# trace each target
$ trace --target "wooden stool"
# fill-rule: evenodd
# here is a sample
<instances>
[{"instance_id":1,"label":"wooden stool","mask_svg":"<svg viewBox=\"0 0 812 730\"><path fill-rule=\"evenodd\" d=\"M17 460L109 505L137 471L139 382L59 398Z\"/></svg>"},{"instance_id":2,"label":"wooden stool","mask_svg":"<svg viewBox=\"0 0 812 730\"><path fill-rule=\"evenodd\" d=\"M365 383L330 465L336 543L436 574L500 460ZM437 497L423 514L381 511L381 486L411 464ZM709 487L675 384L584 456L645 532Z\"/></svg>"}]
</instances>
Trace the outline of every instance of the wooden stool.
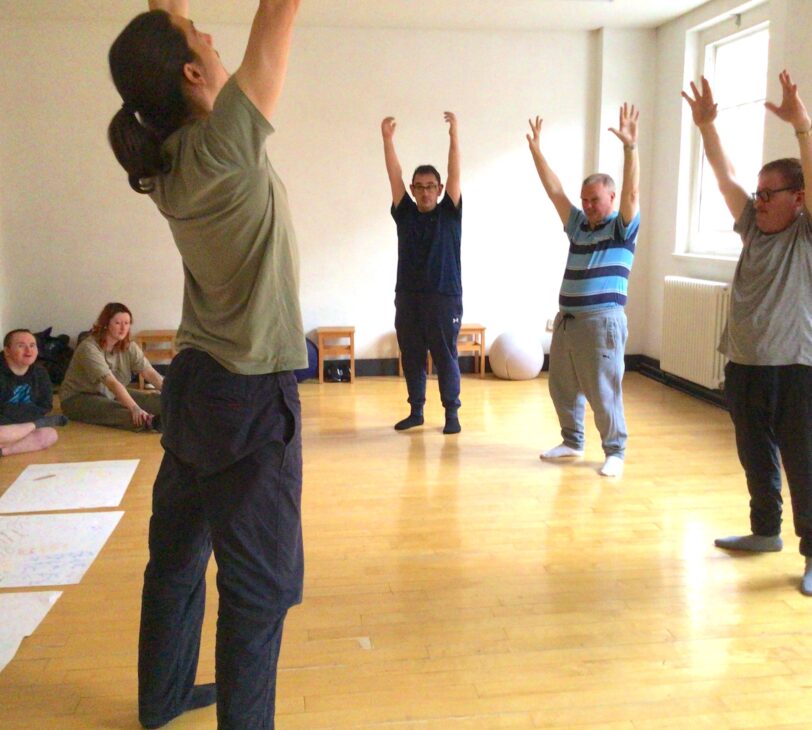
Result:
<instances>
[{"instance_id":1,"label":"wooden stool","mask_svg":"<svg viewBox=\"0 0 812 730\"><path fill-rule=\"evenodd\" d=\"M461 324L457 345L458 354L468 353L472 353L474 357L474 372L479 373L480 377L484 377L485 371L485 335L486 327L480 324Z\"/></svg>"},{"instance_id":2,"label":"wooden stool","mask_svg":"<svg viewBox=\"0 0 812 730\"><path fill-rule=\"evenodd\" d=\"M319 383L324 383L324 362L327 355L348 355L350 360L350 382L354 382L355 377L354 334L355 328L350 326L322 327L316 329L319 361L318 363Z\"/></svg>"},{"instance_id":3,"label":"wooden stool","mask_svg":"<svg viewBox=\"0 0 812 730\"><path fill-rule=\"evenodd\" d=\"M465 353L474 353L474 372L479 373L480 377L484 377L485 371L485 335L486 327L480 324L461 324L457 343L458 355ZM427 374L431 374L434 367L430 351L427 358ZM403 376L402 358L399 350L398 357L399 375Z\"/></svg>"},{"instance_id":4,"label":"wooden stool","mask_svg":"<svg viewBox=\"0 0 812 730\"><path fill-rule=\"evenodd\" d=\"M143 330L136 334L132 339L142 350L145 356L152 365L170 363L177 353L175 346L176 330ZM144 376L139 372L138 383L139 389L144 389Z\"/></svg>"}]
</instances>

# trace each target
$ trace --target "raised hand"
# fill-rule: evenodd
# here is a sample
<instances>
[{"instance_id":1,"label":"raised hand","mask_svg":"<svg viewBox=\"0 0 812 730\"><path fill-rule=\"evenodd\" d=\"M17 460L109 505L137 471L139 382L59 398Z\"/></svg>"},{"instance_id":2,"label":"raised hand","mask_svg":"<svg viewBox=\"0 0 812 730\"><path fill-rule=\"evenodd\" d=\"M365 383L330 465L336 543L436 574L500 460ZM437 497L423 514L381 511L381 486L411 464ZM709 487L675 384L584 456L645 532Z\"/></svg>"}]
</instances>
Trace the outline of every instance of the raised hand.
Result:
<instances>
[{"instance_id":1,"label":"raised hand","mask_svg":"<svg viewBox=\"0 0 812 730\"><path fill-rule=\"evenodd\" d=\"M685 91L681 92L682 97L686 100L691 109L693 120L696 126L701 127L713 123L717 115L717 105L713 100L713 96L709 83L704 76L701 79L702 92L700 92L692 81L690 85L693 97L689 96Z\"/></svg>"},{"instance_id":2,"label":"raised hand","mask_svg":"<svg viewBox=\"0 0 812 730\"><path fill-rule=\"evenodd\" d=\"M770 102L765 102L765 107L781 119L790 124L798 131L807 131L810 127L810 118L797 90L797 85L793 83L789 73L784 69L779 76L782 89L782 99L780 107Z\"/></svg>"},{"instance_id":3,"label":"raised hand","mask_svg":"<svg viewBox=\"0 0 812 730\"><path fill-rule=\"evenodd\" d=\"M384 118L381 124L381 129L384 139L392 139L394 135L396 127L395 117L388 117Z\"/></svg>"},{"instance_id":4,"label":"raised hand","mask_svg":"<svg viewBox=\"0 0 812 730\"><path fill-rule=\"evenodd\" d=\"M449 134L452 135L456 134L457 130L457 120L455 114L446 110L443 115L445 122L449 124Z\"/></svg>"},{"instance_id":5,"label":"raised hand","mask_svg":"<svg viewBox=\"0 0 812 730\"><path fill-rule=\"evenodd\" d=\"M528 120L532 134L527 134L526 137L531 150L532 151L540 152L540 135L543 122L543 119L536 115L535 120L531 119Z\"/></svg>"},{"instance_id":6,"label":"raised hand","mask_svg":"<svg viewBox=\"0 0 812 730\"><path fill-rule=\"evenodd\" d=\"M616 135L626 147L637 144L638 130L638 124L639 112L634 105L629 106L625 101L619 112L619 124L618 129L609 127L609 131Z\"/></svg>"}]
</instances>

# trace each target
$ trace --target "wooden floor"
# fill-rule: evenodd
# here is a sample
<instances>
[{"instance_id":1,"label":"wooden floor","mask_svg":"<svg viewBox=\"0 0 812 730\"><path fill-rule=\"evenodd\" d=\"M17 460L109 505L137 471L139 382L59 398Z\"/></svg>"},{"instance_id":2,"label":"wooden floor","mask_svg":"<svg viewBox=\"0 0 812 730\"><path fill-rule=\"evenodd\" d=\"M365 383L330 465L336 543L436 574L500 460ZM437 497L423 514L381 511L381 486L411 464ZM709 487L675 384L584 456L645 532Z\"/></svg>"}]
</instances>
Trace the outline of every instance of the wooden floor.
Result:
<instances>
[{"instance_id":1,"label":"wooden floor","mask_svg":"<svg viewBox=\"0 0 812 730\"><path fill-rule=\"evenodd\" d=\"M736 558L713 548L713 537L747 530L747 498L727 413L631 373L624 384L630 434L625 476L613 481L595 473L603 458L591 423L585 459L564 465L539 462L538 451L561 440L545 379L515 382L464 377L460 436L444 436L435 380L430 381L425 427L397 434L391 425L406 413L404 380L392 377L360 378L353 384L302 385L305 453L304 521L306 553L305 602L288 614L279 676L277 729L288 730L327 728L445 729L502 728L599 728L621 730L812 727L811 601L796 590L803 563L786 514L784 553ZM65 587L61 598L0 677L0 729L138 728L135 702L137 631L151 486L161 456L158 438L71 423L54 449L38 455L0 459L0 493L28 463L140 457L141 462L122 504L127 513L80 585ZM213 564L199 680L213 680L213 639L216 602ZM215 728L214 710L210 708L182 716L171 728Z\"/></svg>"}]
</instances>

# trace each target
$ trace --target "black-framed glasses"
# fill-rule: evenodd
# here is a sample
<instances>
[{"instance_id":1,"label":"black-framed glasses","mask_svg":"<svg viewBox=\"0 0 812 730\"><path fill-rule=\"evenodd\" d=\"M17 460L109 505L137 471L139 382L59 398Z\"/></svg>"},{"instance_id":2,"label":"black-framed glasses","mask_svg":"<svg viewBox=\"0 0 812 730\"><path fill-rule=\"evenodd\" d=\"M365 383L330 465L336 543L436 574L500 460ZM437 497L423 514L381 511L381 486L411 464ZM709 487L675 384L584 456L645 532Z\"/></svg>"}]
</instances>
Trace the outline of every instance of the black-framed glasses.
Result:
<instances>
[{"instance_id":1,"label":"black-framed glasses","mask_svg":"<svg viewBox=\"0 0 812 730\"><path fill-rule=\"evenodd\" d=\"M750 194L750 196L755 203L758 200L764 203L768 203L775 194L785 191L796 191L799 189L794 186L789 186L777 189L773 189L765 188Z\"/></svg>"},{"instance_id":2,"label":"black-framed glasses","mask_svg":"<svg viewBox=\"0 0 812 730\"><path fill-rule=\"evenodd\" d=\"M438 184L434 183L424 184L417 183L413 185L414 190L418 192L424 192L422 191L433 192L439 188Z\"/></svg>"}]
</instances>

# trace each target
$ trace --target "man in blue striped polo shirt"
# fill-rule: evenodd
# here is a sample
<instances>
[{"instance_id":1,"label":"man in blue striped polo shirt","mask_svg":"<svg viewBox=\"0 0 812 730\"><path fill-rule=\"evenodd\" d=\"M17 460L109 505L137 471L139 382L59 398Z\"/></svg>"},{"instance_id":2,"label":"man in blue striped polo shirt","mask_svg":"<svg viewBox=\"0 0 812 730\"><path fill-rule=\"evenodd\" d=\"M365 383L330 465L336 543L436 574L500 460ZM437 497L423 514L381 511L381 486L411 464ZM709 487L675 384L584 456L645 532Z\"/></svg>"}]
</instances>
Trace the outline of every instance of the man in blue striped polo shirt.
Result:
<instances>
[{"instance_id":1,"label":"man in blue striped polo shirt","mask_svg":"<svg viewBox=\"0 0 812 730\"><path fill-rule=\"evenodd\" d=\"M559 297L560 310L555 319L550 356L549 389L561 426L563 443L541 454L542 460L582 456L584 452L584 418L586 401L592 408L606 459L599 472L603 476L622 475L627 434L622 399L625 345L628 333L625 312L628 278L632 266L639 225L639 163L637 145L639 112L625 102L620 111L619 127L609 129L624 145L624 166L619 213L614 211L615 185L610 175L598 174L587 177L581 188L581 209L574 206L564 192L560 181L548 164L540 149L541 117L530 121L531 132L527 138L539 177L563 224L570 242L568 259Z\"/></svg>"}]
</instances>

